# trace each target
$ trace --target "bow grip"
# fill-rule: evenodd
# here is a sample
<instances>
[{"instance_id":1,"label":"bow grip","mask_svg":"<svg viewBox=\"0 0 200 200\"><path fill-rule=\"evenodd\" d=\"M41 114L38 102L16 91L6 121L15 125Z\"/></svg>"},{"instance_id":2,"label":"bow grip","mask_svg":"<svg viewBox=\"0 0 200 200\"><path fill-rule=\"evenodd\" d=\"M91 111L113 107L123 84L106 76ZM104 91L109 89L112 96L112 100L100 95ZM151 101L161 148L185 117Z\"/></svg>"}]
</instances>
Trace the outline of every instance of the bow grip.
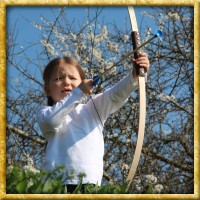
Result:
<instances>
[{"instance_id":1,"label":"bow grip","mask_svg":"<svg viewBox=\"0 0 200 200\"><path fill-rule=\"evenodd\" d=\"M133 49L134 50L139 46L141 45L140 36L138 32L136 31L132 31L131 33L131 37L132 41ZM145 76L145 72L144 68L140 67L138 67L140 66L136 64L135 66L136 72L137 75L141 76ZM138 52L134 53L134 58L137 59L141 53L140 51L136 51Z\"/></svg>"}]
</instances>

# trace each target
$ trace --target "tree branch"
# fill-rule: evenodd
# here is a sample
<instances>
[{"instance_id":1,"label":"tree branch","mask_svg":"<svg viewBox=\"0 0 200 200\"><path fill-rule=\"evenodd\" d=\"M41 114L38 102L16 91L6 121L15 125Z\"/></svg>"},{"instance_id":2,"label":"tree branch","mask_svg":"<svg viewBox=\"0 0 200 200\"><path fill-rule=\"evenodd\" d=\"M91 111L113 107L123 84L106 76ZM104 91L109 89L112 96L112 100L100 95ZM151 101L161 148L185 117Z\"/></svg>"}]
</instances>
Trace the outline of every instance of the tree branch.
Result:
<instances>
[{"instance_id":1,"label":"tree branch","mask_svg":"<svg viewBox=\"0 0 200 200\"><path fill-rule=\"evenodd\" d=\"M7 129L14 132L24 138L30 139L31 140L37 143L42 145L46 144L46 140L44 139L36 138L32 136L31 136L27 133L19 129L14 127L13 125L7 124L6 127Z\"/></svg>"}]
</instances>

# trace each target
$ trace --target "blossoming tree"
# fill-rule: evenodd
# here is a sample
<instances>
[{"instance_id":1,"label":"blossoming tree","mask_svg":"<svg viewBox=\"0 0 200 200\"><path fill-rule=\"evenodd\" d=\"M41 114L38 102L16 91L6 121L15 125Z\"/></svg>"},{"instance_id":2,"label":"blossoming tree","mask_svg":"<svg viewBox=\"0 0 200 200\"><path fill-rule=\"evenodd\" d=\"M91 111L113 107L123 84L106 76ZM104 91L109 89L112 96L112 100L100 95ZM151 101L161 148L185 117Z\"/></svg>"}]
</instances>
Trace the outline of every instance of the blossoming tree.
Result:
<instances>
[{"instance_id":1,"label":"blossoming tree","mask_svg":"<svg viewBox=\"0 0 200 200\"><path fill-rule=\"evenodd\" d=\"M131 189L136 193L145 193L145 187L152 185L154 193L193 193L193 152L194 148L193 139L193 100L194 94L193 79L194 65L193 54L193 10L189 7L156 7L142 9L146 12L141 12L144 18L140 25L142 41L146 40L153 34L149 22L153 21L164 33L163 41L153 41L145 46L144 50L148 55L151 65L150 71L148 75L147 94L147 112L145 136L141 159ZM15 47L22 44L15 44L16 29L10 30L7 35L7 64L8 74L15 70L19 73L18 77L7 76L9 80L13 80L15 87L11 84L7 86L7 166L17 164L23 166L27 164L26 160L31 157L33 159L35 168L39 168L44 157L45 141L40 135L40 131L37 125L35 115L37 109L41 104L45 104L46 100L42 87L41 73L46 63L54 57L62 55L74 56L78 59L89 78L107 69L115 62L131 51L130 28L128 22L124 23L124 28L119 28L116 23L112 22L105 24L101 15L104 8L88 8L80 25L73 20L69 20L65 7L54 9L52 13L56 17L52 21L42 15L40 23L29 22L41 31L41 36L36 43L29 45L25 44L20 48ZM134 93L119 111L109 117L104 128L105 149L104 164L104 177L103 184L114 182L122 184L125 180L133 157L136 144L138 121L138 98ZM101 79L94 92L98 94L118 81L132 69L130 58L120 64ZM35 56L27 53L30 49L36 52ZM41 47L38 51L37 46Z\"/></svg>"}]
</instances>

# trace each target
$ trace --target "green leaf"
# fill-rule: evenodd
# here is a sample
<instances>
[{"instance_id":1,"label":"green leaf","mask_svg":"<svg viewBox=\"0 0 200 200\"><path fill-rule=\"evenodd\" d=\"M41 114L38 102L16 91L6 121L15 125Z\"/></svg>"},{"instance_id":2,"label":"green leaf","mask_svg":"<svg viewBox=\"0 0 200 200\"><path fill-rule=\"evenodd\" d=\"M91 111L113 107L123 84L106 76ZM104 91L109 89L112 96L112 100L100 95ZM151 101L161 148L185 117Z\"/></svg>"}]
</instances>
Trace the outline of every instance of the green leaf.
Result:
<instances>
[{"instance_id":1,"label":"green leaf","mask_svg":"<svg viewBox=\"0 0 200 200\"><path fill-rule=\"evenodd\" d=\"M153 187L151 183L148 187L147 192L146 190L146 194L153 194Z\"/></svg>"},{"instance_id":2,"label":"green leaf","mask_svg":"<svg viewBox=\"0 0 200 200\"><path fill-rule=\"evenodd\" d=\"M52 193L53 189L53 182L55 182L51 179L48 179L44 185L42 189L42 193Z\"/></svg>"},{"instance_id":3,"label":"green leaf","mask_svg":"<svg viewBox=\"0 0 200 200\"><path fill-rule=\"evenodd\" d=\"M73 192L73 194L80 194L81 192L82 185L82 181L80 181L77 186Z\"/></svg>"},{"instance_id":4,"label":"green leaf","mask_svg":"<svg viewBox=\"0 0 200 200\"><path fill-rule=\"evenodd\" d=\"M90 184L86 184L84 188L84 193L87 194L98 194L98 192L100 188L96 183L96 185Z\"/></svg>"},{"instance_id":5,"label":"green leaf","mask_svg":"<svg viewBox=\"0 0 200 200\"><path fill-rule=\"evenodd\" d=\"M23 194L26 193L26 189L27 183L26 181L24 181L17 183L16 188L16 189L19 194Z\"/></svg>"},{"instance_id":6,"label":"green leaf","mask_svg":"<svg viewBox=\"0 0 200 200\"><path fill-rule=\"evenodd\" d=\"M124 194L128 192L126 192L129 182L126 182L120 186L120 194Z\"/></svg>"}]
</instances>

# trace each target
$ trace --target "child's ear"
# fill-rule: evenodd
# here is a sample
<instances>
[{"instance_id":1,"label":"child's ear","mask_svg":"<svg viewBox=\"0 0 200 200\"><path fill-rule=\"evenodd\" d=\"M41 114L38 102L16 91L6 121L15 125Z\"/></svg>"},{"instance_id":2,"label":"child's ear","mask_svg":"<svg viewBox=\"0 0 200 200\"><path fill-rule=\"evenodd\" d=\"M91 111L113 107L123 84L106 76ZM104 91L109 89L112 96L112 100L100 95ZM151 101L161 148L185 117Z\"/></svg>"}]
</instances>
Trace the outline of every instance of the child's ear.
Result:
<instances>
[{"instance_id":1,"label":"child's ear","mask_svg":"<svg viewBox=\"0 0 200 200\"><path fill-rule=\"evenodd\" d=\"M49 88L47 84L46 86L45 84L44 89L46 96L50 96Z\"/></svg>"}]
</instances>

